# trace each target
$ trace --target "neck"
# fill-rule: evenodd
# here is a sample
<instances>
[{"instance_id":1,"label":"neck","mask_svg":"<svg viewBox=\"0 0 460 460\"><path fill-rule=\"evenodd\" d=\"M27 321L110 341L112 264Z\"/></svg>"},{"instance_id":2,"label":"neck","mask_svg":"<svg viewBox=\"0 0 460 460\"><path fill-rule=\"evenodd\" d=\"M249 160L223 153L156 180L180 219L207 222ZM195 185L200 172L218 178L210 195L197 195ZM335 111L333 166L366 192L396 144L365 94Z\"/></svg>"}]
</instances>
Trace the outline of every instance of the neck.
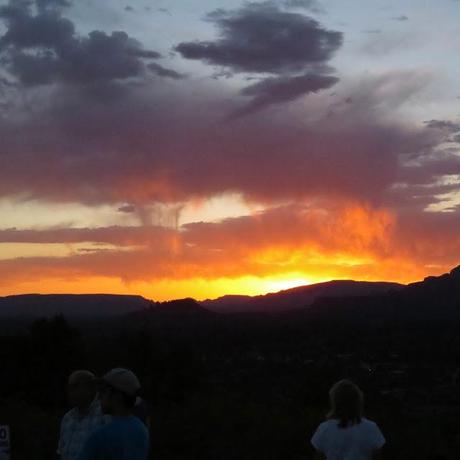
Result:
<instances>
[{"instance_id":1,"label":"neck","mask_svg":"<svg viewBox=\"0 0 460 460\"><path fill-rule=\"evenodd\" d=\"M117 417L127 417L131 415L133 415L132 414L131 410L125 407L120 407L115 407L112 412L112 416Z\"/></svg>"},{"instance_id":2,"label":"neck","mask_svg":"<svg viewBox=\"0 0 460 460\"><path fill-rule=\"evenodd\" d=\"M89 412L91 403L89 403L85 405L81 405L76 407L79 414L80 415L84 415L88 413Z\"/></svg>"}]
</instances>

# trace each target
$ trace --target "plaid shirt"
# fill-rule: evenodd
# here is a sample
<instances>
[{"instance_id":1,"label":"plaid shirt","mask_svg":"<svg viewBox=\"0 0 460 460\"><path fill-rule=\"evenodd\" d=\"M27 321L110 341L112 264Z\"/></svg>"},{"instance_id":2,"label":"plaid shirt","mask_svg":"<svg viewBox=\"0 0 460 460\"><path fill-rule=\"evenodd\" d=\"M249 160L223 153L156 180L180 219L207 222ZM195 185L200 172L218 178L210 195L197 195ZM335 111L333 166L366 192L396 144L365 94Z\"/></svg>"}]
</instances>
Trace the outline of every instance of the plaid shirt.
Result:
<instances>
[{"instance_id":1,"label":"plaid shirt","mask_svg":"<svg viewBox=\"0 0 460 460\"><path fill-rule=\"evenodd\" d=\"M90 434L96 429L109 421L111 417L103 416L99 402L96 398L91 404L87 413L82 417L80 416L77 408L73 408L64 415L61 424L59 444L57 452L61 457L62 460L73 460L77 458Z\"/></svg>"}]
</instances>

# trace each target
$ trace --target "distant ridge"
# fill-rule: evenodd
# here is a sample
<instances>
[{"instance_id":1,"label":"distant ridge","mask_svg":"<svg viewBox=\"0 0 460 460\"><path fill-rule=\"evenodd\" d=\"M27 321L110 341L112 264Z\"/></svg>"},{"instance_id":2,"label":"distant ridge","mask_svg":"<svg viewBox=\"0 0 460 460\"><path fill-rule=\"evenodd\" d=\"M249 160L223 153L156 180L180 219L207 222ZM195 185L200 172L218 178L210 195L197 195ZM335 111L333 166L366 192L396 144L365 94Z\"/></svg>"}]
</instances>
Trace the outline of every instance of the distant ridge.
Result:
<instances>
[{"instance_id":1,"label":"distant ridge","mask_svg":"<svg viewBox=\"0 0 460 460\"><path fill-rule=\"evenodd\" d=\"M259 296L228 295L212 300L207 300L199 302L192 298L179 299L163 302L156 302L137 295L95 294L29 294L0 297L0 320L12 319L25 320L62 314L69 318L79 319L129 317L134 321L146 319L154 321L158 319L173 320L187 317L195 321L208 321L215 317L212 313L253 313L257 314L291 312L296 314L309 311L308 317L316 317L319 312L323 316L348 315L360 312L364 315L389 315L430 318L445 317L460 318L460 265L444 275L427 277L422 281L404 285L388 282L371 282L347 280L338 280L299 287Z\"/></svg>"},{"instance_id":2,"label":"distant ridge","mask_svg":"<svg viewBox=\"0 0 460 460\"><path fill-rule=\"evenodd\" d=\"M425 311L431 312L438 309L437 313L451 315L454 313L460 319L460 265L449 272L438 277L432 276L426 278L422 281L409 284L400 294L399 298L401 303L411 307L421 313Z\"/></svg>"},{"instance_id":3,"label":"distant ridge","mask_svg":"<svg viewBox=\"0 0 460 460\"><path fill-rule=\"evenodd\" d=\"M388 282L373 282L346 280L335 280L327 282L297 287L273 293L251 297L252 296L235 296L229 295L218 298L214 300L206 300L199 303L204 307L215 312L225 313L248 312L278 312L287 311L307 306L312 304L318 299L322 297L358 297L384 293L390 291L403 289L404 285Z\"/></svg>"},{"instance_id":4,"label":"distant ridge","mask_svg":"<svg viewBox=\"0 0 460 460\"><path fill-rule=\"evenodd\" d=\"M151 302L148 309L134 312L131 316L133 317L137 317L149 315L156 318L172 318L197 316L199 315L204 316L213 315L210 311L201 306L194 298L185 298L183 299L177 299L169 301L159 302Z\"/></svg>"},{"instance_id":5,"label":"distant ridge","mask_svg":"<svg viewBox=\"0 0 460 460\"><path fill-rule=\"evenodd\" d=\"M26 294L22 295L17 295L0 297L0 319L15 319L28 318L49 317L62 314L69 318L87 318L110 317L131 313L143 310L150 306L152 302L140 296L132 295L98 294Z\"/></svg>"}]
</instances>

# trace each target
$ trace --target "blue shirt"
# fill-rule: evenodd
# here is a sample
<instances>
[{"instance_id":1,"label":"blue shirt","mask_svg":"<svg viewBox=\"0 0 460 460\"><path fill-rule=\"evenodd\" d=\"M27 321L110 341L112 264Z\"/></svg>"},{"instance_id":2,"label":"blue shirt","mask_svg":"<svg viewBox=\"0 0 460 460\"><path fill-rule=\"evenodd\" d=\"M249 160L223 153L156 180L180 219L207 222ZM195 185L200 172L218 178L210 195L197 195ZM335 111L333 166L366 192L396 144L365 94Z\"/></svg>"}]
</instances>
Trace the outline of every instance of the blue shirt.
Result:
<instances>
[{"instance_id":1,"label":"blue shirt","mask_svg":"<svg viewBox=\"0 0 460 460\"><path fill-rule=\"evenodd\" d=\"M135 416L130 416L126 417L114 417L112 421L106 425L96 430L88 439L78 459L79 460L146 460L148 455L149 438L147 429L141 421Z\"/></svg>"}]
</instances>

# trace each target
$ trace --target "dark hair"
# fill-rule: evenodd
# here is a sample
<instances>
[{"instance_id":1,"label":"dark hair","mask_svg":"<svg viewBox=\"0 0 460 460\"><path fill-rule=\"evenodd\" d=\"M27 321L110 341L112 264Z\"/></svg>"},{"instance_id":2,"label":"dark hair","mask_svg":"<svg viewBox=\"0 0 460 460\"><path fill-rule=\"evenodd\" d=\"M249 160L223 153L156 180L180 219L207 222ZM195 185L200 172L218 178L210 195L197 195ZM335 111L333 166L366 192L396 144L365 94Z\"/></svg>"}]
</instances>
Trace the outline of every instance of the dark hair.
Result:
<instances>
[{"instance_id":1,"label":"dark hair","mask_svg":"<svg viewBox=\"0 0 460 460\"><path fill-rule=\"evenodd\" d=\"M359 387L349 380L341 380L332 386L329 393L331 409L327 416L328 419L338 419L338 426L341 428L346 428L349 424L354 425L360 423L362 419L363 405L363 394Z\"/></svg>"}]
</instances>

